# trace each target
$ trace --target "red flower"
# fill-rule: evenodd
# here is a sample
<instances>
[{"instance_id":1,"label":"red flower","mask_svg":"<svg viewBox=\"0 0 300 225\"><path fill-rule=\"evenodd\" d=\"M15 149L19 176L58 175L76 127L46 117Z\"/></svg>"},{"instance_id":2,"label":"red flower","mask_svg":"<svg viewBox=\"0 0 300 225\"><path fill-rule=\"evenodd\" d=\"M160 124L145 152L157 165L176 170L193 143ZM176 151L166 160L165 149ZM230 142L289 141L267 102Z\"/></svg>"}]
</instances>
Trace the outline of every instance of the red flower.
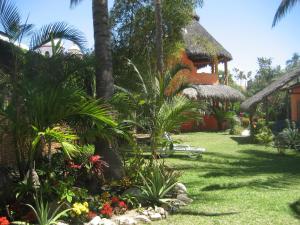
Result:
<instances>
[{"instance_id":1,"label":"red flower","mask_svg":"<svg viewBox=\"0 0 300 225\"><path fill-rule=\"evenodd\" d=\"M110 217L112 216L113 210L113 209L109 203L105 203L100 211L100 212L103 216Z\"/></svg>"},{"instance_id":2,"label":"red flower","mask_svg":"<svg viewBox=\"0 0 300 225\"><path fill-rule=\"evenodd\" d=\"M89 160L90 162L94 164L95 163L99 161L101 157L98 155L94 155L90 157Z\"/></svg>"},{"instance_id":3,"label":"red flower","mask_svg":"<svg viewBox=\"0 0 300 225\"><path fill-rule=\"evenodd\" d=\"M82 166L78 164L73 163L75 162L70 161L69 164L69 168L76 169L81 169Z\"/></svg>"},{"instance_id":4,"label":"red flower","mask_svg":"<svg viewBox=\"0 0 300 225\"><path fill-rule=\"evenodd\" d=\"M88 215L87 213L87 217L90 221L91 220L98 215L94 212L93 211L89 211Z\"/></svg>"},{"instance_id":5,"label":"red flower","mask_svg":"<svg viewBox=\"0 0 300 225\"><path fill-rule=\"evenodd\" d=\"M0 217L0 225L9 225L10 223L7 219L6 217Z\"/></svg>"},{"instance_id":6,"label":"red flower","mask_svg":"<svg viewBox=\"0 0 300 225\"><path fill-rule=\"evenodd\" d=\"M119 203L119 207L124 208L128 209L127 208L127 206L125 202L124 201L120 201Z\"/></svg>"},{"instance_id":7,"label":"red flower","mask_svg":"<svg viewBox=\"0 0 300 225\"><path fill-rule=\"evenodd\" d=\"M114 196L111 198L111 202L114 203L118 203L120 200L118 197Z\"/></svg>"}]
</instances>

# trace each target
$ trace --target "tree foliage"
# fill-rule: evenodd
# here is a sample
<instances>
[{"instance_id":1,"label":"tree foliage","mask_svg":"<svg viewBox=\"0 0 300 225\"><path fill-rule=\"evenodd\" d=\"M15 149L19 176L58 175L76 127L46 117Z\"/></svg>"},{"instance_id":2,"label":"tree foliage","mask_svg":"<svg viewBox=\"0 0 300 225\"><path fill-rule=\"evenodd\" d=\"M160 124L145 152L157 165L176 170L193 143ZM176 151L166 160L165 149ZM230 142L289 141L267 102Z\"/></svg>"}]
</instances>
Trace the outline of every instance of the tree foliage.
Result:
<instances>
[{"instance_id":1,"label":"tree foliage","mask_svg":"<svg viewBox=\"0 0 300 225\"><path fill-rule=\"evenodd\" d=\"M132 60L137 67L144 73L155 68L156 59L155 42L155 9L152 0L129 0L131 1L116 0L111 11L111 22L113 38L113 54L114 64L119 66L114 69L114 72L116 81L118 86L124 86L129 78L133 81L127 86L136 87L135 85L138 81L132 75L133 69L127 65L127 59ZM178 50L182 48L182 42L181 29L187 25L191 20L195 7L200 6L204 3L200 0L164 0L162 3L163 39L165 65L168 67L168 63L172 57L178 55Z\"/></svg>"}]
</instances>

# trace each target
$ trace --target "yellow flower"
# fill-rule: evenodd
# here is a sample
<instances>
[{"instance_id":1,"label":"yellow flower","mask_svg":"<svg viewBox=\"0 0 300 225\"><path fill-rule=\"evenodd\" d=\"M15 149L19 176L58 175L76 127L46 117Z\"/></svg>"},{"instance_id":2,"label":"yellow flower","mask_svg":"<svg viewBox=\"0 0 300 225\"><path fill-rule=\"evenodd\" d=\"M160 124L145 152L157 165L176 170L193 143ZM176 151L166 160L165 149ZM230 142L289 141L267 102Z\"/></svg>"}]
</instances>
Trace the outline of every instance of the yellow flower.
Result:
<instances>
[{"instance_id":1,"label":"yellow flower","mask_svg":"<svg viewBox=\"0 0 300 225\"><path fill-rule=\"evenodd\" d=\"M72 209L74 213L78 216L79 216L84 213L88 213L89 212L88 203L86 202L82 203L84 204L80 203L77 203L77 202L73 204L73 208Z\"/></svg>"}]
</instances>

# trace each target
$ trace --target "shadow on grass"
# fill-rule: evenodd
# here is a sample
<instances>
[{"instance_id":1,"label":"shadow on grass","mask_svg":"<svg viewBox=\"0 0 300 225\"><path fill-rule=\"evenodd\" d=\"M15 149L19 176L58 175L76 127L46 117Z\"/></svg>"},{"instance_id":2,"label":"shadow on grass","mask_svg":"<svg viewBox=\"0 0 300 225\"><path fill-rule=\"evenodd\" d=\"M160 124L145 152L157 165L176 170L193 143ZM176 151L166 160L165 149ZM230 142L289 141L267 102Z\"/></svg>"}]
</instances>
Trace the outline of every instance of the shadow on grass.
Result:
<instances>
[{"instance_id":1,"label":"shadow on grass","mask_svg":"<svg viewBox=\"0 0 300 225\"><path fill-rule=\"evenodd\" d=\"M239 214L239 212L229 212L219 213L203 212L198 211L194 210L182 209L175 214L185 215L200 216L214 217L221 216L228 216L236 214Z\"/></svg>"},{"instance_id":2,"label":"shadow on grass","mask_svg":"<svg viewBox=\"0 0 300 225\"><path fill-rule=\"evenodd\" d=\"M239 144L253 144L251 140L251 137L234 136L231 136L230 138Z\"/></svg>"},{"instance_id":3,"label":"shadow on grass","mask_svg":"<svg viewBox=\"0 0 300 225\"><path fill-rule=\"evenodd\" d=\"M235 189L245 187L249 187L280 188L298 183L300 182L298 176L300 172L300 154L291 154L282 156L277 154L276 152L249 149L237 151L243 155L240 160L234 156L232 157L228 154L220 153L216 153L211 154L212 157L206 162L210 162L217 167L214 170L209 164L210 171L204 174L198 175L205 178L228 177L240 177L245 178L260 175L267 175L270 177L266 179L258 179L254 180L221 184L214 184L204 187L202 191L220 190L227 189Z\"/></svg>"},{"instance_id":4,"label":"shadow on grass","mask_svg":"<svg viewBox=\"0 0 300 225\"><path fill-rule=\"evenodd\" d=\"M289 205L289 206L293 213L296 218L300 219L300 200L299 200L295 202Z\"/></svg>"},{"instance_id":5,"label":"shadow on grass","mask_svg":"<svg viewBox=\"0 0 300 225\"><path fill-rule=\"evenodd\" d=\"M296 176L286 176L288 177L282 176L273 176L273 177L266 179L257 179L248 181L236 182L221 184L217 184L209 185L201 189L203 191L209 191L224 190L224 189L228 190L241 188L245 187L252 188L275 189L284 189L289 185L293 185L298 182L299 183L298 177Z\"/></svg>"}]
</instances>

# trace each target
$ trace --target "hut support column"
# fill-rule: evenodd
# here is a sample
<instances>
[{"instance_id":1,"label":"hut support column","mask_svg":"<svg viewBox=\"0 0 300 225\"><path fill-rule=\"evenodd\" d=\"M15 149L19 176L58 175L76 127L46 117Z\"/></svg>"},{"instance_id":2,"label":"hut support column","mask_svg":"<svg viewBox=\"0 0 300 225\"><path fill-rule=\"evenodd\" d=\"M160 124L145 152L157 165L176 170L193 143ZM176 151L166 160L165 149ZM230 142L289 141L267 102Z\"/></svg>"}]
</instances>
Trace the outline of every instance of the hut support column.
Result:
<instances>
[{"instance_id":1,"label":"hut support column","mask_svg":"<svg viewBox=\"0 0 300 225\"><path fill-rule=\"evenodd\" d=\"M215 72L218 77L218 60L216 60L215 63Z\"/></svg>"},{"instance_id":2,"label":"hut support column","mask_svg":"<svg viewBox=\"0 0 300 225\"><path fill-rule=\"evenodd\" d=\"M267 96L265 99L265 106L266 120L266 125L270 124L269 123L269 106Z\"/></svg>"},{"instance_id":3,"label":"hut support column","mask_svg":"<svg viewBox=\"0 0 300 225\"><path fill-rule=\"evenodd\" d=\"M286 106L287 104L286 117L287 119L291 120L291 110L290 106L291 108L291 103L290 99L291 95L290 97L290 92L291 91L287 90L286 97Z\"/></svg>"},{"instance_id":4,"label":"hut support column","mask_svg":"<svg viewBox=\"0 0 300 225\"><path fill-rule=\"evenodd\" d=\"M228 85L228 65L226 60L224 63L224 73L225 71L224 84L227 85Z\"/></svg>"},{"instance_id":5,"label":"hut support column","mask_svg":"<svg viewBox=\"0 0 300 225\"><path fill-rule=\"evenodd\" d=\"M215 64L213 62L211 65L211 73L214 74L215 70Z\"/></svg>"}]
</instances>

